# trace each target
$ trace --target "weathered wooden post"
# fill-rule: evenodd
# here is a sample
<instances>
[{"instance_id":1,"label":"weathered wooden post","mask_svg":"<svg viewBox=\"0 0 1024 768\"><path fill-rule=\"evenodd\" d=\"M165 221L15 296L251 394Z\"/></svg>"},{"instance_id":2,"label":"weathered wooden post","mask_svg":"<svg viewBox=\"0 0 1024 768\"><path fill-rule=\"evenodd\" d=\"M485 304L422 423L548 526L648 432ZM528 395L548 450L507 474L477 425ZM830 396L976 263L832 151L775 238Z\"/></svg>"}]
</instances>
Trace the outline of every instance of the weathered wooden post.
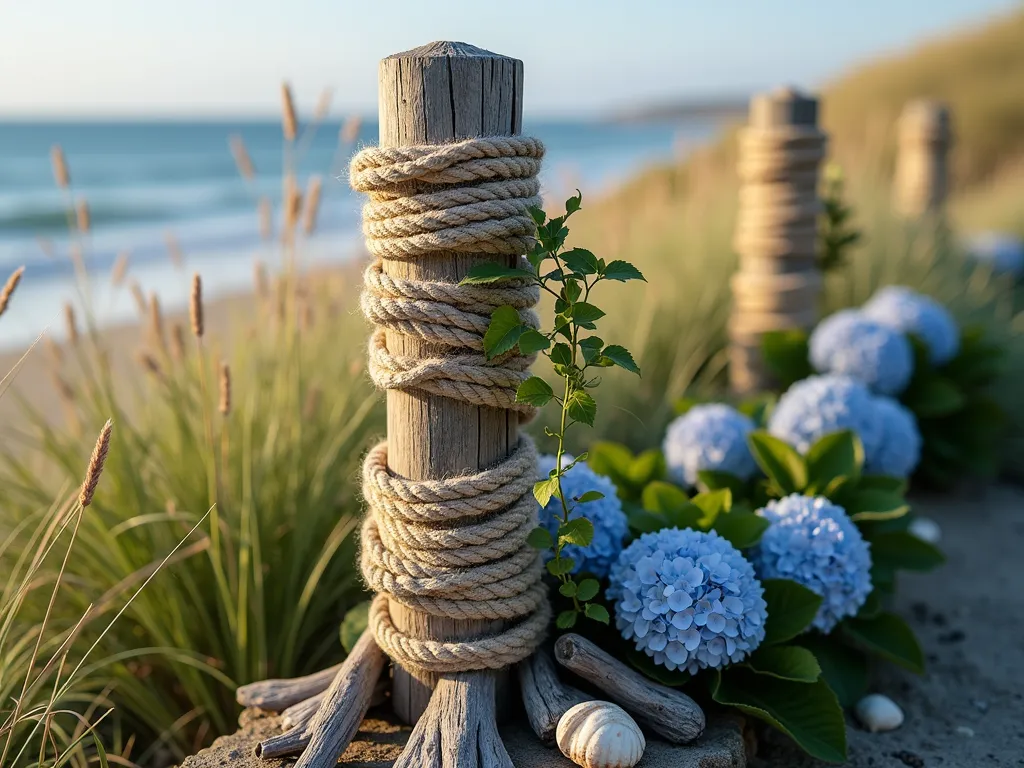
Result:
<instances>
[{"instance_id":1,"label":"weathered wooden post","mask_svg":"<svg viewBox=\"0 0 1024 768\"><path fill-rule=\"evenodd\" d=\"M729 325L730 347L730 386L737 395L760 391L772 383L761 352L761 336L769 331L811 327L817 319L821 280L818 264L818 219L822 209L818 193L819 167L825 153L826 136L818 127L818 100L788 88L756 96L751 103L749 125L741 132L738 169L741 182L738 217L734 246L739 256L739 268L732 281L734 303Z\"/></svg>"},{"instance_id":2,"label":"weathered wooden post","mask_svg":"<svg viewBox=\"0 0 1024 768\"><path fill-rule=\"evenodd\" d=\"M898 214L909 219L918 219L928 216L941 216L949 188L948 156L952 140L949 110L943 103L929 100L919 100L908 103L901 114L898 127L898 148L894 184L894 204Z\"/></svg>"},{"instance_id":3,"label":"weathered wooden post","mask_svg":"<svg viewBox=\"0 0 1024 768\"><path fill-rule=\"evenodd\" d=\"M523 62L460 43L437 43L383 59L379 74L379 140L381 148L437 144L479 136L513 136L521 133L523 76ZM391 389L387 393L388 465L393 473L414 480L430 480L460 475L487 467L511 454L517 445L519 414L505 409L473 404L416 389ZM459 283L471 266L482 260L493 260L514 267L519 256L438 251L407 260L383 260L384 273L399 280ZM500 631L503 621L459 621L415 611L393 601L390 605L391 617L398 630L423 639L456 640ZM415 722L426 707L438 675L395 667L392 696L396 713L408 723ZM432 342L395 328L386 328L386 346L392 354L420 360L448 355L450 346Z\"/></svg>"}]
</instances>

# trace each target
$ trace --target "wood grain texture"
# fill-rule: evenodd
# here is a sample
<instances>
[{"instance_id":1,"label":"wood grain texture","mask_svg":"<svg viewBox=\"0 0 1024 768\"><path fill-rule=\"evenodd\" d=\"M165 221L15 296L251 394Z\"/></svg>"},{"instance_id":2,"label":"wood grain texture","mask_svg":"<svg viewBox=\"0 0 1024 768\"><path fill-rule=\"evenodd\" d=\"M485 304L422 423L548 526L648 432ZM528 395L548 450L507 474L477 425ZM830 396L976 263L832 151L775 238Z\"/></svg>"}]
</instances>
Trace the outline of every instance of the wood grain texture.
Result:
<instances>
[{"instance_id":1,"label":"wood grain texture","mask_svg":"<svg viewBox=\"0 0 1024 768\"><path fill-rule=\"evenodd\" d=\"M704 732L706 723L704 712L694 700L681 692L653 682L608 654L590 641L576 634L570 633L559 638L555 645L555 658L561 665L591 683L632 715L640 723L672 743L686 744L696 739Z\"/></svg>"},{"instance_id":2,"label":"wood grain texture","mask_svg":"<svg viewBox=\"0 0 1024 768\"><path fill-rule=\"evenodd\" d=\"M314 713L307 713L287 731L259 742L256 747L257 757L268 758L302 752L295 768L328 768L335 765L357 731L373 699L377 683L384 668L386 657L377 645L370 630L366 630L336 674L329 688L319 697L319 704Z\"/></svg>"},{"instance_id":3,"label":"wood grain texture","mask_svg":"<svg viewBox=\"0 0 1024 768\"><path fill-rule=\"evenodd\" d=\"M326 690L341 667L340 664L313 674L302 677L286 679L271 679L240 686L236 692L236 701L244 707L257 707L271 711L281 711Z\"/></svg>"},{"instance_id":4,"label":"wood grain texture","mask_svg":"<svg viewBox=\"0 0 1024 768\"><path fill-rule=\"evenodd\" d=\"M555 665L547 650L540 649L529 658L518 665L518 675L523 703L530 726L545 745L554 746L556 742L556 733L559 720L572 707L592 698L573 687L562 683L558 677Z\"/></svg>"},{"instance_id":5,"label":"wood grain texture","mask_svg":"<svg viewBox=\"0 0 1024 768\"><path fill-rule=\"evenodd\" d=\"M443 143L458 139L487 135L515 135L521 132L523 76L523 62L461 43L440 42L385 58L379 68L380 145L386 147ZM391 390L387 394L389 465L393 472L413 480L433 479L476 471L509 455L518 441L518 414L500 409L475 406L429 394ZM403 279L459 282L474 264L492 259L513 266L516 258L441 252L406 262L384 262L385 273ZM389 608L397 629L421 639L458 640L500 631L505 623L488 621L458 621L415 613L392 601ZM395 667L393 697L395 711L405 722L414 723L426 707L438 676L412 673ZM387 346L395 353L416 358L442 354L444 349L388 331Z\"/></svg>"}]
</instances>

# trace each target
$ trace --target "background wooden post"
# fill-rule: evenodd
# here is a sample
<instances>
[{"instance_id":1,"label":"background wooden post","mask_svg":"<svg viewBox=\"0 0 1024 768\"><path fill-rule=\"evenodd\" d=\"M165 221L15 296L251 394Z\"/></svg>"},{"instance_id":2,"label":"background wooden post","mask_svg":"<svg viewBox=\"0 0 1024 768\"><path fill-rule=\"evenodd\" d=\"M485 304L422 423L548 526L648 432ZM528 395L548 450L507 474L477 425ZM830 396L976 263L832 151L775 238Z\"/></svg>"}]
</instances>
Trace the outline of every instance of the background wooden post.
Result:
<instances>
[{"instance_id":1,"label":"background wooden post","mask_svg":"<svg viewBox=\"0 0 1024 768\"><path fill-rule=\"evenodd\" d=\"M907 103L900 117L898 127L898 150L894 183L894 203L897 213L907 218L916 219L926 216L942 214L949 187L948 154L952 140L949 110L943 103L925 100Z\"/></svg>"},{"instance_id":2,"label":"background wooden post","mask_svg":"<svg viewBox=\"0 0 1024 768\"><path fill-rule=\"evenodd\" d=\"M741 133L738 169L741 181L738 217L734 246L739 256L739 268L733 279L733 308L729 326L730 385L735 394L742 395L763 390L773 382L763 360L760 340L766 331L811 327L817 320L821 280L818 264L818 219L822 209L818 193L819 166L824 155L825 136L818 128L818 100L788 88L756 96L751 103L748 127Z\"/></svg>"},{"instance_id":3,"label":"background wooden post","mask_svg":"<svg viewBox=\"0 0 1024 768\"><path fill-rule=\"evenodd\" d=\"M520 135L522 120L523 62L458 42L437 42L383 59L379 69L379 140L382 147L446 143L464 137ZM387 399L388 460L391 471L413 480L435 479L480 470L510 455L518 440L518 413L474 405L414 391L388 390ZM475 263L493 259L514 267L517 257L439 252L407 261L384 261L385 273L403 279L458 282ZM399 630L421 639L456 640L501 631L504 621L459 621L412 612L392 600L390 607L392 619ZM413 673L395 666L392 694L395 713L408 723L415 722L426 707L437 675ZM446 350L397 333L387 332L387 348L394 353L414 358L443 355ZM499 678L498 703L502 702L502 682Z\"/></svg>"}]
</instances>

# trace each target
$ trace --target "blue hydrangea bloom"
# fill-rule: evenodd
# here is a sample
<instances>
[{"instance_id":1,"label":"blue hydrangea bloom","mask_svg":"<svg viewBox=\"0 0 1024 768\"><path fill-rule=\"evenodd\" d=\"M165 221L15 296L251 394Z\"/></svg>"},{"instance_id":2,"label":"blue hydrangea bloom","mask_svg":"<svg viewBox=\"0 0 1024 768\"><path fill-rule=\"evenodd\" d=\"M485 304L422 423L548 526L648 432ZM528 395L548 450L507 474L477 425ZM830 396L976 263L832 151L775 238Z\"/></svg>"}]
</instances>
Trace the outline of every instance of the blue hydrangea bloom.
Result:
<instances>
[{"instance_id":1,"label":"blue hydrangea bloom","mask_svg":"<svg viewBox=\"0 0 1024 768\"><path fill-rule=\"evenodd\" d=\"M904 334L870 318L858 310L843 310L824 319L813 332L809 341L810 363L820 373L833 373L849 376L862 382L875 392L887 395L897 395L905 389L913 373L913 348Z\"/></svg>"},{"instance_id":2,"label":"blue hydrangea bloom","mask_svg":"<svg viewBox=\"0 0 1024 768\"><path fill-rule=\"evenodd\" d=\"M622 551L624 540L628 532L627 518L613 482L607 477L597 474L584 463L579 463L564 474L561 481L562 490L567 499L577 498L589 491L599 491L605 498L575 506L570 512L570 520L582 516L590 520L594 527L594 536L590 545L586 547L571 544L563 545L562 553L576 561L572 573L589 572L602 579L607 575L612 564ZM540 522L555 537L561 524L562 510L561 501L553 497L540 512ZM555 465L555 456L543 455L538 458L538 477L546 478ZM572 461L572 456L563 456L563 467ZM550 559L554 553L546 552L545 558Z\"/></svg>"},{"instance_id":3,"label":"blue hydrangea bloom","mask_svg":"<svg viewBox=\"0 0 1024 768\"><path fill-rule=\"evenodd\" d=\"M895 400L885 397L875 397L875 406L883 426L883 435L879 446L865 461L864 473L904 478L910 476L916 468L920 459L922 442L915 417L912 412Z\"/></svg>"},{"instance_id":4,"label":"blue hydrangea bloom","mask_svg":"<svg viewBox=\"0 0 1024 768\"><path fill-rule=\"evenodd\" d=\"M753 566L728 541L712 531L707 533L686 529L669 528L642 535L624 550L612 568L607 594L614 602L617 629L657 663L671 670L682 669L692 674L703 668L718 668L742 660L756 649L764 638L767 614L762 586L755 576Z\"/></svg>"},{"instance_id":5,"label":"blue hydrangea bloom","mask_svg":"<svg viewBox=\"0 0 1024 768\"><path fill-rule=\"evenodd\" d=\"M772 502L757 512L771 522L760 542L750 553L755 570L761 579L786 578L802 584L823 598L821 606L812 623L813 627L827 634L842 619L856 614L872 590L870 548L844 510L823 497L809 497L794 494Z\"/></svg>"},{"instance_id":6,"label":"blue hydrangea bloom","mask_svg":"<svg viewBox=\"0 0 1024 768\"><path fill-rule=\"evenodd\" d=\"M704 470L719 470L747 480L757 472L757 466L747 443L747 436L755 427L753 421L733 408L723 404L696 405L669 425L663 445L663 450L669 472L677 482L691 487L697 484L698 472Z\"/></svg>"},{"instance_id":7,"label":"blue hydrangea bloom","mask_svg":"<svg viewBox=\"0 0 1024 768\"><path fill-rule=\"evenodd\" d=\"M934 365L942 365L953 359L959 351L960 335L957 323L947 309L933 299L904 286L888 286L879 290L861 309L865 314L877 321L903 333L913 334L922 340L928 348L930 361Z\"/></svg>"},{"instance_id":8,"label":"blue hydrangea bloom","mask_svg":"<svg viewBox=\"0 0 1024 768\"><path fill-rule=\"evenodd\" d=\"M1008 274L1019 278L1024 272L1024 241L1015 235L993 231L987 231L974 234L967 237L964 244L968 253L975 259L990 266L995 274Z\"/></svg>"},{"instance_id":9,"label":"blue hydrangea bloom","mask_svg":"<svg viewBox=\"0 0 1024 768\"><path fill-rule=\"evenodd\" d=\"M803 454L819 439L833 432L851 429L861 438L867 458L873 456L881 443L883 430L873 396L863 384L845 376L829 374L809 377L794 384L781 396L769 420L768 431L773 435L789 443Z\"/></svg>"}]
</instances>

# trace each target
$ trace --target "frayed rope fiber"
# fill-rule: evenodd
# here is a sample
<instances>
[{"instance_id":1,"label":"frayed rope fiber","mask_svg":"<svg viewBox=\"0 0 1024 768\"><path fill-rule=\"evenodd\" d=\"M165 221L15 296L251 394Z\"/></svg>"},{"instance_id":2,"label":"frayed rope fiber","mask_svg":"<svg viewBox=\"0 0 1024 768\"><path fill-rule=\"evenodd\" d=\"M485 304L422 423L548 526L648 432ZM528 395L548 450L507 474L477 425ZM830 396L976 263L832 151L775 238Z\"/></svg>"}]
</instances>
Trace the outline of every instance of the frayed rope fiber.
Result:
<instances>
[{"instance_id":1,"label":"frayed rope fiber","mask_svg":"<svg viewBox=\"0 0 1024 768\"><path fill-rule=\"evenodd\" d=\"M534 243L535 225L528 209L541 204L537 177L544 148L533 138L486 137L442 145L364 149L351 163L351 186L370 198L362 213L367 248L377 259L366 269L361 304L365 315L376 326L369 344L370 374L378 388L420 391L472 404L516 411L525 422L535 413L532 407L516 402L516 390L529 375L532 358L513 351L492 361L485 358L483 340L492 312L499 306L513 306L526 326L540 327L534 310L540 289L523 281L507 280L493 286L399 279L386 273L383 262L445 252L522 256ZM536 452L531 440L523 436L511 456L475 474L429 481L411 481L393 475L388 468L386 443L371 450L364 465L363 492L371 510L362 530L361 566L364 578L377 595L370 611L370 627L379 646L402 667L440 673L503 668L528 657L543 639L550 616L540 557L525 539L538 522L538 508L531 491L536 478ZM444 642L418 639L402 633L391 621L389 600L421 613L459 620L503 620L514 623L502 632L471 640ZM393 353L387 347L387 332L414 337L446 350L438 357L414 358Z\"/></svg>"}]
</instances>

